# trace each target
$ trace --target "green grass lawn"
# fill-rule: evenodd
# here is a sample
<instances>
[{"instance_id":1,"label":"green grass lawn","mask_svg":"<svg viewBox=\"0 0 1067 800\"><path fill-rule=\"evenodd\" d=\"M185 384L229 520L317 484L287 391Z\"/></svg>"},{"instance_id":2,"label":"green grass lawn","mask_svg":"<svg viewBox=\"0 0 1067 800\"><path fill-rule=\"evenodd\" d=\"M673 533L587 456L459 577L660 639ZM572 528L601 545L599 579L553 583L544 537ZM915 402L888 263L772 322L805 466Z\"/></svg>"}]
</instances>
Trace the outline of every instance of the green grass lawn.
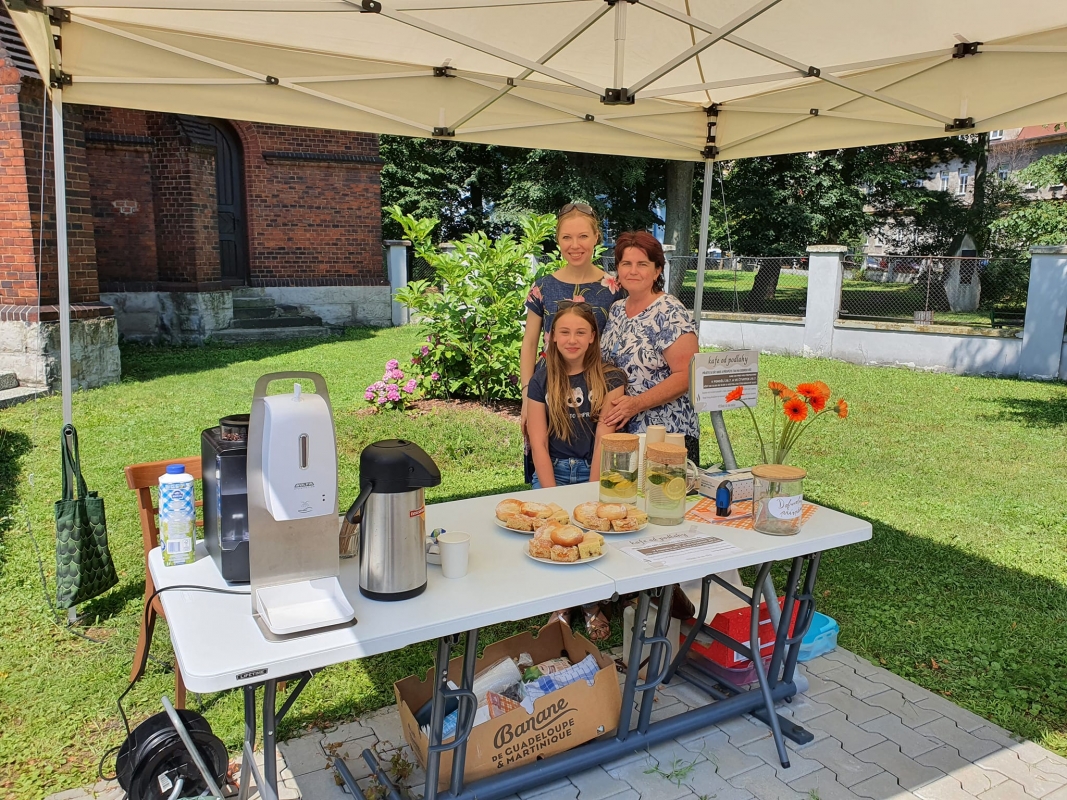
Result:
<instances>
[{"instance_id":1,"label":"green grass lawn","mask_svg":"<svg viewBox=\"0 0 1067 800\"><path fill-rule=\"evenodd\" d=\"M806 494L810 499L872 521L874 541L825 554L817 592L819 608L841 622L841 644L1020 734L1067 755L1067 519L1067 386L941 375L763 355L760 376L789 383L821 378L849 400L853 415L846 421L827 418L795 449L792 462L807 469ZM339 340L185 349L123 348L123 383L74 396L87 482L106 497L112 548L121 575L118 587L82 608L90 620L87 642L54 623L43 593L30 528L40 548L51 591L54 566L52 504L59 492L60 399L53 397L0 412L0 519L0 601L0 795L32 798L93 781L99 756L124 738L114 701L126 685L141 612L143 560L133 493L124 487L124 464L197 454L200 431L227 413L247 411L255 378L271 370L300 369L322 372L331 390L340 447L341 505L356 495L358 453L368 442L400 435L422 444L442 468L444 483L428 493L431 502L522 488L518 425L486 411L445 409L414 418L397 413L364 415L363 388L381 375L386 359L409 355L418 337L412 328L377 331L354 330ZM318 675L294 706L282 733L344 719L391 702L393 680L431 665L431 642L392 654L329 668ZM216 732L233 748L242 738L240 696L230 691L198 700ZM155 663L126 702L134 722L160 709L158 697L173 690L173 676ZM752 463L756 447L746 416L734 411L727 416L740 461ZM164 661L171 657L165 623L157 627L153 654ZM717 459L714 437L705 426L703 462ZM492 631L497 637L525 627L519 623Z\"/></svg>"}]
</instances>

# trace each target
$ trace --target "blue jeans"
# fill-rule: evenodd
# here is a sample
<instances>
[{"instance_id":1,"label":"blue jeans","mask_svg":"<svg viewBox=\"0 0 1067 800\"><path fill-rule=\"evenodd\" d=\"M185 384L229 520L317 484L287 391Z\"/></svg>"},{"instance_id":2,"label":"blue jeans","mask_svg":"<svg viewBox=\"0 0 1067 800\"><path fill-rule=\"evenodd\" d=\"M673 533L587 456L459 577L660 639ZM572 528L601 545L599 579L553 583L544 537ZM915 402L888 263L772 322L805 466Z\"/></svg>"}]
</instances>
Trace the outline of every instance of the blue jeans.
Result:
<instances>
[{"instance_id":1,"label":"blue jeans","mask_svg":"<svg viewBox=\"0 0 1067 800\"><path fill-rule=\"evenodd\" d=\"M552 459L553 471L557 487L572 484L588 482L590 477L590 461L578 459L564 459ZM535 470L531 484L534 489L542 488Z\"/></svg>"}]
</instances>

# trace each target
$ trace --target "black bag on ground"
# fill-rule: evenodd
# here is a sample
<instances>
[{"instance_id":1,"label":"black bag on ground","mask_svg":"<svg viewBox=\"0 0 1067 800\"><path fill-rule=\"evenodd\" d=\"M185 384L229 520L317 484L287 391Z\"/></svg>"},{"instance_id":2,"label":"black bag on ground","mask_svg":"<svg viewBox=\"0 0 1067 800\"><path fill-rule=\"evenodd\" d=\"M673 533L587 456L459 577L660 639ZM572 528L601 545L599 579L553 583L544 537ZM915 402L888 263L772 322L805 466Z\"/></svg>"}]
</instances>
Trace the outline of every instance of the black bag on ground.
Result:
<instances>
[{"instance_id":1,"label":"black bag on ground","mask_svg":"<svg viewBox=\"0 0 1067 800\"><path fill-rule=\"evenodd\" d=\"M57 606L62 609L69 609L107 591L119 582L109 550L103 499L94 492L89 492L80 470L80 457L76 430L69 424L64 426L61 436L63 495L55 504L56 532L56 566ZM71 477L74 478L77 494L71 484ZM70 448L66 443L70 435Z\"/></svg>"}]
</instances>

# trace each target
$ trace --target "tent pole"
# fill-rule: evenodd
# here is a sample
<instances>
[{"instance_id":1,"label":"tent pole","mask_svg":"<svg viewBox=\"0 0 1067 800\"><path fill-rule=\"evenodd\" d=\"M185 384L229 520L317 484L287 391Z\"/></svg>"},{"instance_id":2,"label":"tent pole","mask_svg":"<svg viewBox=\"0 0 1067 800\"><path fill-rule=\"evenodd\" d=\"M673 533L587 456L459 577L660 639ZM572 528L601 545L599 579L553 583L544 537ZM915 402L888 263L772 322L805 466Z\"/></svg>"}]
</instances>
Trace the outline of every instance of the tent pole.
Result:
<instances>
[{"instance_id":1,"label":"tent pole","mask_svg":"<svg viewBox=\"0 0 1067 800\"><path fill-rule=\"evenodd\" d=\"M699 245L694 305L694 321L697 326L699 339L699 327L701 318L703 289L707 255L708 239L708 228L710 216L710 203L714 161L708 158L705 162L699 240Z\"/></svg>"},{"instance_id":2,"label":"tent pole","mask_svg":"<svg viewBox=\"0 0 1067 800\"><path fill-rule=\"evenodd\" d=\"M72 400L69 285L68 267L67 214L65 175L65 156L63 134L63 118L62 89L55 86L52 90L52 125L55 183L56 228L57 240L60 339L61 383L63 418L64 424L72 423Z\"/></svg>"}]
</instances>

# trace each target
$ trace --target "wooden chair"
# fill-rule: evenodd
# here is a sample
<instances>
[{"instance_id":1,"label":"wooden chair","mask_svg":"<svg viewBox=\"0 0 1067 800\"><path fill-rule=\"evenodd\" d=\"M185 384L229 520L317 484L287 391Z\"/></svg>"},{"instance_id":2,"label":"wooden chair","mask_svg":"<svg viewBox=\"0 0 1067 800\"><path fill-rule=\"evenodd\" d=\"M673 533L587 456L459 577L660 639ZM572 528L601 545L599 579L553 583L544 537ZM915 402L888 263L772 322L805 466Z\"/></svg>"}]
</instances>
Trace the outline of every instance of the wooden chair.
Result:
<instances>
[{"instance_id":1,"label":"wooden chair","mask_svg":"<svg viewBox=\"0 0 1067 800\"><path fill-rule=\"evenodd\" d=\"M197 482L202 476L200 457L191 457L130 465L125 467L125 472L128 488L137 492L145 560L145 605L156 591L148 566L149 551L159 546L158 508L153 501L151 488L158 485L159 477L164 474L168 464L181 464ZM137 681L144 673L147 663L149 649L157 616L165 617L160 598L156 596L146 611L142 608L141 625L131 673L131 681ZM175 708L185 708L186 690L180 668L175 662ZM196 520L197 527L203 527L202 511L201 518ZM203 500L196 500L195 507L202 508Z\"/></svg>"}]
</instances>

